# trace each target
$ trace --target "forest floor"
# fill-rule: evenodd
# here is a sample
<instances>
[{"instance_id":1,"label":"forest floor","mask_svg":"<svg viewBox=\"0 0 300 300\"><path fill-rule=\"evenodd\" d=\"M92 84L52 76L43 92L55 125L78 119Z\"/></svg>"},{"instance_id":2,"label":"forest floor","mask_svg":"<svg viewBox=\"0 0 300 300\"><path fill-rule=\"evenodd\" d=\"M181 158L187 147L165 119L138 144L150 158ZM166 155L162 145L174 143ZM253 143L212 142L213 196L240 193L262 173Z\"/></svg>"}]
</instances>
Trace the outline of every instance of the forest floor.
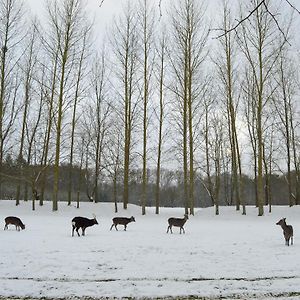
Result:
<instances>
[{"instance_id":1,"label":"forest floor","mask_svg":"<svg viewBox=\"0 0 300 300\"><path fill-rule=\"evenodd\" d=\"M17 233L13 225L7 230L0 230L0 299L88 300L101 299L229 299L300 299L300 246L297 242L297 233L300 229L300 207L274 207L271 215L267 211L263 217L258 217L256 208L247 206L247 215L243 216L233 207L221 207L219 216L214 216L214 208L197 209L195 215L190 217L185 226L186 234L179 234L178 228L173 228L173 234L166 234L167 220L170 216L182 217L184 212L183 208L162 208L160 215L155 215L153 208L148 208L146 216L142 216L140 207L130 205L126 212L120 206L119 213L115 214L111 203L82 203L80 210L60 202L58 212L52 212L50 202L32 212L30 203L21 202L20 206L16 207L14 201L4 201L0 202L0 221L9 215L19 216L26 225L26 229ZM71 221L74 216L92 217L93 212L97 215L98 225L86 229L86 237L71 236ZM282 217L287 217L287 223L293 225L295 234L293 246L285 246L281 228L274 224ZM126 233L120 225L119 231L110 231L111 219L115 216L135 216L136 222L129 224Z\"/></svg>"}]
</instances>

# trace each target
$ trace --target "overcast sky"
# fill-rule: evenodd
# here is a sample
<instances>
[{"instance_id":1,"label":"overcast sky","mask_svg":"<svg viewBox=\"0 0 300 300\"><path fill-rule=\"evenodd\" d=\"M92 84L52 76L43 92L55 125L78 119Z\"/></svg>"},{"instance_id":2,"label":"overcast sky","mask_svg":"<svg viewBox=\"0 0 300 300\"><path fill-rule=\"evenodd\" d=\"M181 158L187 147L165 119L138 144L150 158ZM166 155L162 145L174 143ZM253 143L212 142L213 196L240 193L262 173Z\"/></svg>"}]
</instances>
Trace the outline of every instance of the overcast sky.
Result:
<instances>
[{"instance_id":1,"label":"overcast sky","mask_svg":"<svg viewBox=\"0 0 300 300\"><path fill-rule=\"evenodd\" d=\"M95 34L98 34L99 39L105 34L105 29L112 19L114 15L118 14L122 8L122 3L126 2L123 0L105 0L102 6L99 7L101 0L82 0L86 4L87 10L90 16L94 20L95 26ZM25 0L26 4L28 4L33 15L38 14L39 17L42 17L46 15L45 6L46 0Z\"/></svg>"},{"instance_id":2,"label":"overcast sky","mask_svg":"<svg viewBox=\"0 0 300 300\"><path fill-rule=\"evenodd\" d=\"M102 0L82 0L85 4L90 17L94 19L95 27L95 36L99 43L104 35L107 27L112 20L115 15L118 15L122 9L122 5L124 5L127 0L105 0L101 7L99 6ZM218 25L213 23L218 19L214 16L219 15L221 9L223 0L207 0L207 16L211 21L211 25L213 28ZM33 15L37 14L40 18L41 17L46 15L45 8L45 0L26 0L25 2L29 7ZM289 12L292 10L287 3L283 0L275 0L275 2L282 3L283 13ZM290 4L291 3L300 10L300 0L290 0ZM300 28L300 14L295 13L297 21L297 27ZM238 0L228 0L231 5L238 2ZM163 3L167 3L175 0L162 0ZM157 8L159 0L149 0L157 3ZM133 2L137 2L139 0L129 0ZM163 14L167 14L165 10L163 10ZM300 45L300 36L298 39ZM236 7L238 5L233 5Z\"/></svg>"},{"instance_id":3,"label":"overcast sky","mask_svg":"<svg viewBox=\"0 0 300 300\"><path fill-rule=\"evenodd\" d=\"M127 0L104 0L103 4L100 6L101 0L83 0L83 3L85 3L88 12L95 22L95 27L100 36L104 34L107 26L110 23L114 16L118 15L122 9L122 6L126 5ZM26 0L25 3L29 5L32 14L37 14L41 17L46 15L45 8L45 0ZM222 3L222 0L206 0L207 6L207 15L211 16L211 12L216 13L216 9L220 9L220 3ZM169 2L173 2L175 0L162 0L162 4L166 6ZM149 0L156 3L157 9L158 7L159 0ZM163 7L162 11L163 15L167 15L167 13ZM140 0L129 0L132 2L137 2ZM238 0L230 0L233 2Z\"/></svg>"}]
</instances>

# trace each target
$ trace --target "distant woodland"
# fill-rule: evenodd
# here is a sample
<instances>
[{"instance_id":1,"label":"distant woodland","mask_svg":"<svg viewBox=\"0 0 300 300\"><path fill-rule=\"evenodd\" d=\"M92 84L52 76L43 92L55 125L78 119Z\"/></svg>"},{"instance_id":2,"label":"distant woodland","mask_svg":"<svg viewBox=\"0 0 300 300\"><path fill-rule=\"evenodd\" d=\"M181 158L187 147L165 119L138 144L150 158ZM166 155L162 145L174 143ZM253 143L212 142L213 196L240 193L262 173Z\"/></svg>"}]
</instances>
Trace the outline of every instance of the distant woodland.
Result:
<instances>
[{"instance_id":1,"label":"distant woodland","mask_svg":"<svg viewBox=\"0 0 300 300\"><path fill-rule=\"evenodd\" d=\"M231 205L245 215L247 205L256 205L260 216L277 204L293 206L300 204L300 64L298 30L300 12L291 5L284 11L279 1L240 1L238 6L232 7L230 1L220 1L219 9L212 18L207 12L205 0L173 0L171 7L157 7L151 0L127 1L121 12L108 27L104 41L95 41L95 29L82 0L55 0L45 1L46 18L29 20L25 0L0 0L0 199L12 199L18 206L21 201L32 201L32 210L50 200L54 211L58 210L60 201L79 206L82 201L103 202L114 202L116 211L118 207L127 208L128 202L140 205L142 214L147 214L147 206L155 206L157 215L163 206L184 207L185 213L194 214L194 207L215 206L215 213L219 214L219 205Z\"/></svg>"},{"instance_id":2,"label":"distant woodland","mask_svg":"<svg viewBox=\"0 0 300 300\"><path fill-rule=\"evenodd\" d=\"M123 187L122 182L118 182L115 188L110 178L103 178L99 191L98 197L94 200L93 187L93 174L92 170L81 170L74 165L71 170L72 174L72 205L77 205L77 202L116 202L118 207L122 207L122 199ZM161 171L160 204L163 207L180 207L184 206L183 192L183 173L180 171L174 171L163 169ZM288 189L286 181L287 174L275 175L270 177L270 184L271 188L270 195L265 188L265 205L289 205L288 196ZM21 185L21 191L20 198L25 201L29 201L36 200L37 205L42 205L42 199L39 194L35 195L34 190L40 191L41 186L39 182L35 187L35 179L40 170L40 165L35 166L30 166L23 171L26 176ZM15 201L15 194L18 184L17 178L20 171L15 163L11 161L4 163L3 168L5 174L9 174L3 182L3 194L2 199L12 200ZM207 207L215 205L215 200L206 188L209 182L208 178L202 178L196 173L195 188L195 207ZM232 175L224 173L220 178L220 196L219 205L224 206L230 206L235 205L235 201L233 192ZM130 203L141 206L140 197L142 190L142 170L131 170L129 184ZM246 205L256 205L256 194L255 183L253 179L243 174L244 193L243 196ZM68 193L70 165L62 165L60 169L61 178L59 183L60 201L68 202ZM146 206L155 206L156 180L156 170L148 170L147 174L148 182ZM45 180L47 184L44 191L44 200L51 202L53 181L53 165L48 170ZM292 178L294 185L296 178L293 171ZM118 176L122 178L122 173Z\"/></svg>"}]
</instances>

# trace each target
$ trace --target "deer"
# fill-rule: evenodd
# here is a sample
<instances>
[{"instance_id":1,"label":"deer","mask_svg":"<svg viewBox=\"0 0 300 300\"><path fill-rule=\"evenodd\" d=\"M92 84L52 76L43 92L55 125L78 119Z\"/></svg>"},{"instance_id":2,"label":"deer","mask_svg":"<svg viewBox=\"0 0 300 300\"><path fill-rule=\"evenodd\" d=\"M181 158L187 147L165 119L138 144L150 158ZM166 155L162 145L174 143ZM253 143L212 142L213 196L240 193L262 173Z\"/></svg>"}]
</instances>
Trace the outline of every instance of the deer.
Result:
<instances>
[{"instance_id":1,"label":"deer","mask_svg":"<svg viewBox=\"0 0 300 300\"><path fill-rule=\"evenodd\" d=\"M20 231L20 227L23 231L25 229L25 225L23 223L20 218L12 216L9 216L5 218L5 223L4 230L8 229L8 225L11 224L11 225L15 225L17 231Z\"/></svg>"},{"instance_id":2,"label":"deer","mask_svg":"<svg viewBox=\"0 0 300 300\"><path fill-rule=\"evenodd\" d=\"M285 245L289 246L289 242L291 238L291 245L293 245L293 227L291 225L287 225L286 222L286 218L283 218L277 222L276 225L280 225L281 226L283 230L283 234L286 242L285 241Z\"/></svg>"},{"instance_id":3,"label":"deer","mask_svg":"<svg viewBox=\"0 0 300 300\"><path fill-rule=\"evenodd\" d=\"M72 238L74 235L75 228L78 235L79 236L80 236L79 231L80 227L82 230L82 236L85 236L85 229L94 225L98 225L95 214L93 219L89 219L85 217L80 217L80 216L72 218Z\"/></svg>"},{"instance_id":4,"label":"deer","mask_svg":"<svg viewBox=\"0 0 300 300\"><path fill-rule=\"evenodd\" d=\"M110 230L112 230L113 226L118 232L117 225L121 224L119 225L124 225L124 230L125 232L127 228L127 224L131 222L135 222L135 219L132 215L131 218L123 217L116 217L112 219L113 223L111 226Z\"/></svg>"},{"instance_id":5,"label":"deer","mask_svg":"<svg viewBox=\"0 0 300 300\"><path fill-rule=\"evenodd\" d=\"M168 223L169 225L167 229L167 233L168 233L170 229L171 234L173 233L172 230L172 226L179 227L180 227L180 235L182 230L184 234L185 232L185 231L183 227L186 222L188 219L188 215L186 214L185 213L184 218L176 218L172 217L168 219Z\"/></svg>"}]
</instances>

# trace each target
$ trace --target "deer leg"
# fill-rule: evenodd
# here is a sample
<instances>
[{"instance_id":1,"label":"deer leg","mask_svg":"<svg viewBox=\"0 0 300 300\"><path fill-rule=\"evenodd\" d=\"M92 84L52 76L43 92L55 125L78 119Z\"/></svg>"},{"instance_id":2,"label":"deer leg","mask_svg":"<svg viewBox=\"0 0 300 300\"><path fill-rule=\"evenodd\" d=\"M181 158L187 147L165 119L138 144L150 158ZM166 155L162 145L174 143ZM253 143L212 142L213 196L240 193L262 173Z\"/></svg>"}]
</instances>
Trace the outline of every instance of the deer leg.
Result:
<instances>
[{"instance_id":1,"label":"deer leg","mask_svg":"<svg viewBox=\"0 0 300 300\"><path fill-rule=\"evenodd\" d=\"M291 245L293 245L293 235L291 238Z\"/></svg>"},{"instance_id":2,"label":"deer leg","mask_svg":"<svg viewBox=\"0 0 300 300\"><path fill-rule=\"evenodd\" d=\"M4 230L8 229L7 223L6 225L5 223Z\"/></svg>"},{"instance_id":3,"label":"deer leg","mask_svg":"<svg viewBox=\"0 0 300 300\"><path fill-rule=\"evenodd\" d=\"M111 231L114 225L113 223L110 228L110 232Z\"/></svg>"},{"instance_id":4,"label":"deer leg","mask_svg":"<svg viewBox=\"0 0 300 300\"><path fill-rule=\"evenodd\" d=\"M170 226L167 227L167 232L165 233L168 233Z\"/></svg>"},{"instance_id":5,"label":"deer leg","mask_svg":"<svg viewBox=\"0 0 300 300\"><path fill-rule=\"evenodd\" d=\"M124 227L124 231L126 231L127 225L125 223Z\"/></svg>"},{"instance_id":6,"label":"deer leg","mask_svg":"<svg viewBox=\"0 0 300 300\"><path fill-rule=\"evenodd\" d=\"M74 235L75 226L72 226L72 238Z\"/></svg>"},{"instance_id":7,"label":"deer leg","mask_svg":"<svg viewBox=\"0 0 300 300\"><path fill-rule=\"evenodd\" d=\"M79 227L76 227L76 231L78 235L79 236L80 236L79 231Z\"/></svg>"},{"instance_id":8,"label":"deer leg","mask_svg":"<svg viewBox=\"0 0 300 300\"><path fill-rule=\"evenodd\" d=\"M86 227L82 227L82 236L85 236L85 231Z\"/></svg>"}]
</instances>

